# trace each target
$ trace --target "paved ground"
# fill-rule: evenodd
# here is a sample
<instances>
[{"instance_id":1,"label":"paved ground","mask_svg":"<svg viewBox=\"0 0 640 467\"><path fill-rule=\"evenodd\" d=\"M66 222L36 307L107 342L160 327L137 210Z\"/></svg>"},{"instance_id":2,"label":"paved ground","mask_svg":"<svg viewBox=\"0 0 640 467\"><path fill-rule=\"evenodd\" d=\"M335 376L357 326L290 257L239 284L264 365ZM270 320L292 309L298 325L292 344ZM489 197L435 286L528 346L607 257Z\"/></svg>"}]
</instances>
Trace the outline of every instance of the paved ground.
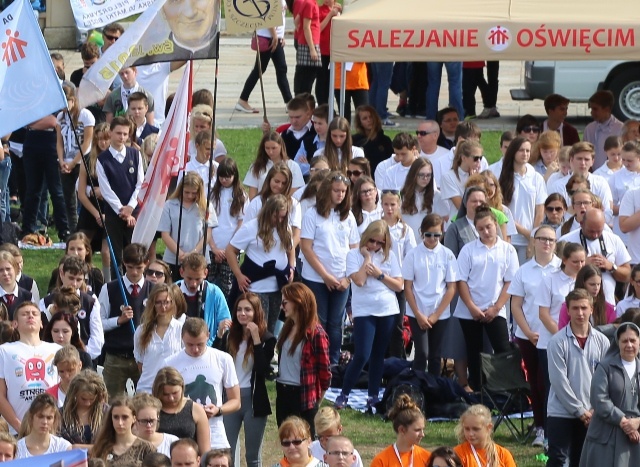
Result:
<instances>
[{"instance_id":1,"label":"paved ground","mask_svg":"<svg viewBox=\"0 0 640 467\"><path fill-rule=\"evenodd\" d=\"M246 114L232 111L255 59L255 52L249 48L250 37L223 37L221 41L218 80L218 126L222 128L241 128L261 125L262 114ZM519 116L530 113L539 117L545 117L542 101L511 101L509 89L523 87L524 73L524 63L506 61L501 63L498 108L503 117L496 119L475 121L485 130L501 130L514 129ZM276 85L275 74L271 65L264 75L265 98L268 116L272 124L286 121L285 108ZM211 60L195 61L194 67L195 73L194 89L206 87L213 91L215 72L215 61ZM590 120L586 104L571 104L569 111L569 121L581 130ZM80 54L74 51L61 50L65 58L67 75L82 66ZM287 35L286 54L289 68L288 77L292 88L295 63L295 52L291 37ZM414 129L419 121L409 118L396 118L401 129ZM260 88L258 84L251 95L250 104L261 109ZM181 71L175 71L170 78L170 93L175 90L181 77ZM447 104L447 96L446 78L443 78L440 100L440 108ZM399 99L390 92L388 104L390 109L395 110ZM478 103L478 113L482 110Z\"/></svg>"}]
</instances>

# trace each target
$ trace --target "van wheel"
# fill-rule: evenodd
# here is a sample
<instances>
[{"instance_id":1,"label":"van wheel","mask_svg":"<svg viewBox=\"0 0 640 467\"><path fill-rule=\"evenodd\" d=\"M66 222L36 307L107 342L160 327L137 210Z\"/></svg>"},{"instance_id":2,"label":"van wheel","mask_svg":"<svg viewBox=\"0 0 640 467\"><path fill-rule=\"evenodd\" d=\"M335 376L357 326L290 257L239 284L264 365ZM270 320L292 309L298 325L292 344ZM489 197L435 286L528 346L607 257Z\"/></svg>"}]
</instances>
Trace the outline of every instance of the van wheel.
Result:
<instances>
[{"instance_id":1,"label":"van wheel","mask_svg":"<svg viewBox=\"0 0 640 467\"><path fill-rule=\"evenodd\" d=\"M615 97L615 101L613 110L613 114L619 119L623 121L629 119L640 119L640 74L638 69L629 69L614 77L609 86Z\"/></svg>"}]
</instances>

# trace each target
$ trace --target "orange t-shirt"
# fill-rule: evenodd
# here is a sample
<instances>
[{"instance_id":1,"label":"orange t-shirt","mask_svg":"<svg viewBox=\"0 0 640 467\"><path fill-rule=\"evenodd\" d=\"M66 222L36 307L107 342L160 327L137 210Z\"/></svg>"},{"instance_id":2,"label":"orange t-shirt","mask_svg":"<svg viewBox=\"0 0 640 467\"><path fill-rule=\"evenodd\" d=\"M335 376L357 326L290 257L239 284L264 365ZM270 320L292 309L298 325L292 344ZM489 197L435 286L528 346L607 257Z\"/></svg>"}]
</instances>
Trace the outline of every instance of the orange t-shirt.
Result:
<instances>
[{"instance_id":1,"label":"orange t-shirt","mask_svg":"<svg viewBox=\"0 0 640 467\"><path fill-rule=\"evenodd\" d=\"M393 445L390 445L378 454L371 462L371 467L409 467L411 462L411 451L404 452L400 453L401 463L398 460ZM429 461L431 453L422 447L415 445L413 451L413 467L424 467Z\"/></svg>"},{"instance_id":2,"label":"orange t-shirt","mask_svg":"<svg viewBox=\"0 0 640 467\"><path fill-rule=\"evenodd\" d=\"M464 467L485 467L487 462L486 453L484 449L475 450L483 466L478 466L469 442L465 442L455 447L454 450L461 460ZM496 444L496 449L499 463L497 467L516 467L515 461L511 453L505 448Z\"/></svg>"}]
</instances>

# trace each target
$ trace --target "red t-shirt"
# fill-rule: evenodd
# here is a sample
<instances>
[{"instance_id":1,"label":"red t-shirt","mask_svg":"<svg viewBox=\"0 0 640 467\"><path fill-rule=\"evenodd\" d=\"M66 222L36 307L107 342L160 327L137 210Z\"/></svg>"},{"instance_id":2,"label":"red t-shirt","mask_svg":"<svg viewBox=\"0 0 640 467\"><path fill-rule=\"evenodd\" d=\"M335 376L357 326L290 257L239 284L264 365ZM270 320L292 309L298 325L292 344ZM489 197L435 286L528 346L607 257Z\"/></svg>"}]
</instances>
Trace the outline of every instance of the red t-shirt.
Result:
<instances>
[{"instance_id":1,"label":"red t-shirt","mask_svg":"<svg viewBox=\"0 0 640 467\"><path fill-rule=\"evenodd\" d=\"M320 33L320 47L321 55L330 55L330 43L331 25L330 21L326 26ZM319 8L319 21L321 24L331 11L333 9L326 5L321 5Z\"/></svg>"},{"instance_id":2,"label":"red t-shirt","mask_svg":"<svg viewBox=\"0 0 640 467\"><path fill-rule=\"evenodd\" d=\"M319 7L315 0L299 0L294 3L293 13L294 18L299 17L299 24L295 31L294 36L298 43L304 45L308 45L304 33L304 19L311 19L311 32L314 45L320 43L320 26Z\"/></svg>"}]
</instances>

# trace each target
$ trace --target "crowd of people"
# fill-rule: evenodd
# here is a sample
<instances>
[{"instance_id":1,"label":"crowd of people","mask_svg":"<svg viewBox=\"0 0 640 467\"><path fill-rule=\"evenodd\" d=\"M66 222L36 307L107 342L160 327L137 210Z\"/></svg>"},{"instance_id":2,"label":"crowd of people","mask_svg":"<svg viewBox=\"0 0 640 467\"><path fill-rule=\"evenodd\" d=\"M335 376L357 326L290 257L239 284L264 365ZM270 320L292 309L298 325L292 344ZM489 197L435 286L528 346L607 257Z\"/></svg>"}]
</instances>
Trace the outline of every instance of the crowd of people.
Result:
<instances>
[{"instance_id":1,"label":"crowd of people","mask_svg":"<svg viewBox=\"0 0 640 467\"><path fill-rule=\"evenodd\" d=\"M569 99L553 94L544 101L547 120L526 115L500 137L501 159L489 165L480 127L464 116L475 115L475 88L483 90L484 118L496 117L497 67L492 63L489 84L483 83L482 64L446 64L452 94L458 74L461 95L449 95L450 106L437 110L436 89L443 64L428 64L427 116L414 131L385 136L391 64L375 64L367 98L366 65L354 64L347 74L347 89L355 105L353 119L329 116L326 69L328 51L322 40L340 5L327 0L318 9L309 2L292 2L298 44L293 94L288 87L281 27L258 32L262 72L273 59L290 122L274 128L265 121L254 159L245 175L213 129L213 95L204 88L191 96L189 163L173 182L151 247L131 242L138 215L137 197L172 96L167 96L166 78L181 62L124 68L105 102L78 109L76 87L84 73L124 31L117 23L104 27L102 50L90 41L80 47L84 66L63 83L69 111L40 120L3 138L3 156L15 166L0 181L2 220L10 220L10 196L20 197L23 234L36 233L47 221L47 190L51 197L57 231L66 248L46 287L29 277L20 249L8 242L0 246L0 368L0 459L23 458L85 447L93 465L121 466L206 465L220 467L240 464L240 431L244 427L245 463L251 467L262 466L262 444L272 407L266 381L275 380L275 414L284 467L363 465L361 457L343 432L338 410L346 409L363 369L367 367L366 411L379 406L385 358L407 358L407 334L413 348L412 370L441 376L444 359L454 359L456 383L469 394L482 390L480 354L487 349L503 354L518 345L530 385L535 446L548 450L548 466L630 465L640 460L639 360L640 332L640 122L615 120L612 93L598 90L589 101L593 120L582 136L565 120ZM396 398L389 413L397 441L374 456L372 466L515 466L511 452L493 442L491 411L480 404L468 407L455 430L461 445L428 451L420 446L426 419L416 402L406 395ZM353 352L333 407L320 407L342 354L345 321L352 325ZM254 112L248 101L258 75L257 62L236 105L237 111ZM93 251L101 250L102 267L92 265ZM156 253L157 238L166 246L161 260ZM65 67L52 55L62 80ZM318 101L309 93L315 79Z\"/></svg>"}]
</instances>

